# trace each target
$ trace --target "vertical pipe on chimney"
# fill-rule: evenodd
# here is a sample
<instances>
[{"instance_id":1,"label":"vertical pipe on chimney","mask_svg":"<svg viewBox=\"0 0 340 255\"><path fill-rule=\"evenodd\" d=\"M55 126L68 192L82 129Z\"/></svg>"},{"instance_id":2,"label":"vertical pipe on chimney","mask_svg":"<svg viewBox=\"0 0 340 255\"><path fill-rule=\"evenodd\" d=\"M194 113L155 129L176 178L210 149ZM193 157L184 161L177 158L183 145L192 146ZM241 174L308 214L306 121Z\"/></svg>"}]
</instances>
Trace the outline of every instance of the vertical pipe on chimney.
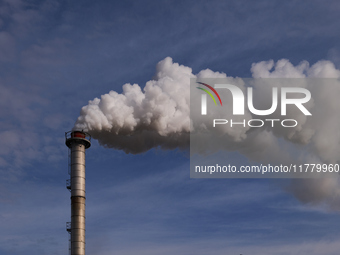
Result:
<instances>
[{"instance_id":1,"label":"vertical pipe on chimney","mask_svg":"<svg viewBox=\"0 0 340 255\"><path fill-rule=\"evenodd\" d=\"M77 131L73 131L69 137L69 133L66 133L66 144L71 151L71 163L70 161L71 169L70 173L71 177L71 255L85 255L85 202L86 198L85 193L85 150L91 146L90 140L90 136L83 132ZM87 139L89 136L89 140Z\"/></svg>"}]
</instances>

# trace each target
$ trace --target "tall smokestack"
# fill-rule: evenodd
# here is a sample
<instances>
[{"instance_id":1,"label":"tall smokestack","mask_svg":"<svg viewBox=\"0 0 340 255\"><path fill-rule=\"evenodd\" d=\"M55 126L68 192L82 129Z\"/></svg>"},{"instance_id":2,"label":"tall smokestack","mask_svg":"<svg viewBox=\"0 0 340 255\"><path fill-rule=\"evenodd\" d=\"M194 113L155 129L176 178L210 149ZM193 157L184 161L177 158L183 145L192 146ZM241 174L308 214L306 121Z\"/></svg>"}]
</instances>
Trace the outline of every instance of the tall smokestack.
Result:
<instances>
[{"instance_id":1,"label":"tall smokestack","mask_svg":"<svg viewBox=\"0 0 340 255\"><path fill-rule=\"evenodd\" d=\"M85 255L85 186L85 150L91 146L91 137L87 133L80 131L74 131L65 133L66 142L65 142L67 146L70 150L70 181L67 187L71 192L71 223L67 230L70 232L70 247L71 255Z\"/></svg>"}]
</instances>

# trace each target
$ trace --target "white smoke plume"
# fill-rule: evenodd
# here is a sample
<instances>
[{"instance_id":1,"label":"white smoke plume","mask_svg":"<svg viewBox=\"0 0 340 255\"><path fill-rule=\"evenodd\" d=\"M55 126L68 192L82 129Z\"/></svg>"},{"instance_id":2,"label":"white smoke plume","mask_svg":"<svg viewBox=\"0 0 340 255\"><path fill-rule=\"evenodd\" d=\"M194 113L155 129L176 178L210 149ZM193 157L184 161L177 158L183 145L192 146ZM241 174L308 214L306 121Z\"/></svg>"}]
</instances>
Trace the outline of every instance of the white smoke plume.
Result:
<instances>
[{"instance_id":1,"label":"white smoke plume","mask_svg":"<svg viewBox=\"0 0 340 255\"><path fill-rule=\"evenodd\" d=\"M141 153L155 147L160 147L164 149L187 148L189 144L190 122L190 93L189 88L190 82L190 78L194 77L191 68L180 65L171 61L173 60L169 57L158 63L156 74L154 80L148 81L143 90L136 84L127 84L123 85L123 93L119 95L116 91L111 91L107 94L101 96L101 99L96 98L87 105L82 108L80 116L75 125L75 129L85 130L90 132L93 138L97 139L101 144L107 147L123 150L128 153Z\"/></svg>"},{"instance_id":2,"label":"white smoke plume","mask_svg":"<svg viewBox=\"0 0 340 255\"><path fill-rule=\"evenodd\" d=\"M228 78L245 90L244 84L240 78L227 77L225 73L214 72L208 69L202 71L195 75L190 68L173 62L169 56L157 64L155 77L146 83L143 89L137 84L123 84L123 94L113 91L92 100L83 107L73 129L88 131L103 146L122 150L128 153L141 153L153 148L172 149L176 148L185 149L189 148L190 131L198 127L191 126L190 117L190 78ZM292 111L286 117L298 119L299 125L291 129L285 129L278 127L253 130L248 127L236 130L224 127L220 130L229 138L216 148L238 151L251 159L262 162L279 160L290 162L294 160L306 163L313 161L335 163L339 161L340 149L340 120L337 116L340 108L340 83L326 89L321 86L308 87L314 98L305 106L309 109L313 109L313 118L295 116L296 112ZM275 62L271 60L252 64L251 68L252 76L258 78L339 78L340 73L331 61L320 61L311 66L306 60L295 66L286 59ZM290 189L300 201L311 203L326 203L335 209L340 209L338 179L316 179L314 180L294 180ZM254 93L262 98L263 105L268 105L268 88L269 84L254 84ZM251 113L245 112L245 118L251 118ZM316 109L315 102L322 102Z\"/></svg>"}]
</instances>

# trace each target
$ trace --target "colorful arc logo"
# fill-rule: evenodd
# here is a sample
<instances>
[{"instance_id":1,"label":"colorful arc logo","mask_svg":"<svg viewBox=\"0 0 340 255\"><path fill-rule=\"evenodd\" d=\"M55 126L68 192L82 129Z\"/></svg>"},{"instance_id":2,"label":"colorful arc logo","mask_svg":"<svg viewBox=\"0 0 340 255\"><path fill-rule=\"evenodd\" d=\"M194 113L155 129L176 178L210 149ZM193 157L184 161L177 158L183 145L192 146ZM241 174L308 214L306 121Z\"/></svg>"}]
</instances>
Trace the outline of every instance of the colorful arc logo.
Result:
<instances>
[{"instance_id":1,"label":"colorful arc logo","mask_svg":"<svg viewBox=\"0 0 340 255\"><path fill-rule=\"evenodd\" d=\"M220 97L216 90L211 86L207 84L200 82L196 82L198 83L204 86L205 86L211 90L218 98L221 105L222 107L222 102ZM217 105L216 101L214 97L210 91L206 89L199 87L197 87L197 88L202 90L206 92L213 100L215 104L216 105Z\"/></svg>"}]
</instances>

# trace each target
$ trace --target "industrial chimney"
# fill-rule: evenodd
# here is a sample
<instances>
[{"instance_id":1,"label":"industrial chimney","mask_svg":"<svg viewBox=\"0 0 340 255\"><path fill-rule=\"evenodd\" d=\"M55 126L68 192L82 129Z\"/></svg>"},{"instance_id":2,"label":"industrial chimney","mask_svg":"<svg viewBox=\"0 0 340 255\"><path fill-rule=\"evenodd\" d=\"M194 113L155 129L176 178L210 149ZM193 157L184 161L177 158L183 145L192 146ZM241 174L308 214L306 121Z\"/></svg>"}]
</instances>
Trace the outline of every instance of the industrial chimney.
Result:
<instances>
[{"instance_id":1,"label":"industrial chimney","mask_svg":"<svg viewBox=\"0 0 340 255\"><path fill-rule=\"evenodd\" d=\"M91 146L91 136L83 131L71 131L65 133L65 143L69 149L69 168L70 180L67 181L67 187L71 193L71 222L67 224L67 230L70 234L70 255L85 255L85 185L85 150Z\"/></svg>"}]
</instances>

